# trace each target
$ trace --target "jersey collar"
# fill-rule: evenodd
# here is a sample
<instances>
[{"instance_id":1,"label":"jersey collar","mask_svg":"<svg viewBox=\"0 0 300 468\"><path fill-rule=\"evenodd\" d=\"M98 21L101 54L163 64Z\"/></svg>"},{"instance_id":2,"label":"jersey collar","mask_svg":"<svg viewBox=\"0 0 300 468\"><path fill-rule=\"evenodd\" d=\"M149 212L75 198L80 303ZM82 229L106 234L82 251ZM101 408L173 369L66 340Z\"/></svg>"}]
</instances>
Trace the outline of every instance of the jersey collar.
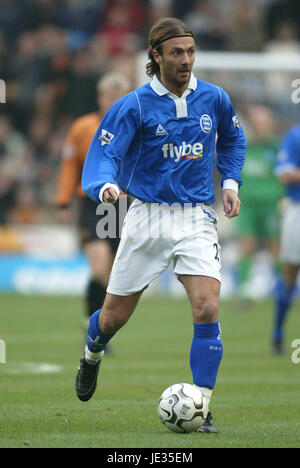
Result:
<instances>
[{"instance_id":1,"label":"jersey collar","mask_svg":"<svg viewBox=\"0 0 300 468\"><path fill-rule=\"evenodd\" d=\"M156 75L154 75L153 79L150 83L150 85L154 92L160 96L173 94L160 82ZM185 92L185 94L187 90L191 91L191 90L195 91L197 87L197 80L193 73L192 72L188 86Z\"/></svg>"}]
</instances>

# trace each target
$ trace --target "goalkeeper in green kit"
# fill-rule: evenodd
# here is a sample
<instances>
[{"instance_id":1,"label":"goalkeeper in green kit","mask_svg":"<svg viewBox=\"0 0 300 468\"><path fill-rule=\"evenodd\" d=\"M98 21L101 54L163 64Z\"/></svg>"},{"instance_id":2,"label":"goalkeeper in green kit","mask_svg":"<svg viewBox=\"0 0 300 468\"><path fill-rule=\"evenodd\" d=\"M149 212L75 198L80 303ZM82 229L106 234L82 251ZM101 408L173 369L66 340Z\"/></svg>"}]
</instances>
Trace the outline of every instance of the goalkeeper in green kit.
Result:
<instances>
[{"instance_id":1,"label":"goalkeeper in green kit","mask_svg":"<svg viewBox=\"0 0 300 468\"><path fill-rule=\"evenodd\" d=\"M243 205L243 209L236 221L236 233L240 243L240 259L238 264L239 294L240 299L252 299L254 292L251 288L251 270L253 262L253 257L260 246L267 247L273 259L277 257L278 253L279 221L278 205L282 195L282 186L274 174L274 168L280 140L276 133L275 122L270 110L266 107L259 105L254 105L249 108L247 117L252 131L252 136L248 141L247 156L245 165L242 172L244 184L240 191L240 198Z\"/></svg>"}]
</instances>

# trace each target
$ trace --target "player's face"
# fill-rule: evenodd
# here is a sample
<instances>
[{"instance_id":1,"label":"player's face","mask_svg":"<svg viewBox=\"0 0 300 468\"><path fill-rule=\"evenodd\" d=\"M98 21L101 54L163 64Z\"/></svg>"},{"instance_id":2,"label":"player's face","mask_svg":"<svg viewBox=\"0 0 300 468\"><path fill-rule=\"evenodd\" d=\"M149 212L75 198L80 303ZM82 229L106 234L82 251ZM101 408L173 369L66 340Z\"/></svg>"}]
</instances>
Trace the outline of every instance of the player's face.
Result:
<instances>
[{"instance_id":1,"label":"player's face","mask_svg":"<svg viewBox=\"0 0 300 468\"><path fill-rule=\"evenodd\" d=\"M113 104L128 92L128 90L123 88L124 87L117 86L113 86L108 88L104 91L98 96L98 104L100 108L102 113L104 114L110 109Z\"/></svg>"},{"instance_id":2,"label":"player's face","mask_svg":"<svg viewBox=\"0 0 300 468\"><path fill-rule=\"evenodd\" d=\"M162 55L156 55L160 67L161 77L160 77L163 84L169 89L174 92L177 90L176 94L181 93L185 90L189 82L195 58L195 43L193 37L181 37L170 39L162 44Z\"/></svg>"}]
</instances>

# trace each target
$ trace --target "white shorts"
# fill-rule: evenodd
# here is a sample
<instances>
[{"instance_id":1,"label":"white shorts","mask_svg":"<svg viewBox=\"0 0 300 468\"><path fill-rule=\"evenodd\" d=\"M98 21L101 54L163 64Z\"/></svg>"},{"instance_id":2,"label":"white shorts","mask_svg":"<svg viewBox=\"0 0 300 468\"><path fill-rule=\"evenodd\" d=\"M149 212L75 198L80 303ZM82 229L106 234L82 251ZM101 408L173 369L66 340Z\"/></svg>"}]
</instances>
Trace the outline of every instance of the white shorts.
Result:
<instances>
[{"instance_id":1,"label":"white shorts","mask_svg":"<svg viewBox=\"0 0 300 468\"><path fill-rule=\"evenodd\" d=\"M177 204L172 206L144 203L136 199L130 207L125 219L122 231L121 239L111 273L107 291L112 294L124 296L131 295L142 290L165 271L173 261L175 275L197 275L211 277L221 281L220 268L221 270L220 253L217 232L217 215L211 207L201 204L195 207L189 206L184 208Z\"/></svg>"},{"instance_id":2,"label":"white shorts","mask_svg":"<svg viewBox=\"0 0 300 468\"><path fill-rule=\"evenodd\" d=\"M284 214L282 220L281 235L280 256L283 261L290 264L295 266L300 265L300 202L289 202L285 209Z\"/></svg>"}]
</instances>

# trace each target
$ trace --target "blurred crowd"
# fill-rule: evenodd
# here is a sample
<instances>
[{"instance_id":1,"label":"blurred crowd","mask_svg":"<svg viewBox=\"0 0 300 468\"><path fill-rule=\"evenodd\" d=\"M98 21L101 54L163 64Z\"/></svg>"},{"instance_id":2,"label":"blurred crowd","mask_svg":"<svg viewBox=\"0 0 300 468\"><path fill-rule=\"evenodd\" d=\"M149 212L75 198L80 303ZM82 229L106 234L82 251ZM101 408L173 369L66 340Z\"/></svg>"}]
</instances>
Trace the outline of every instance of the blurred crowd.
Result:
<instances>
[{"instance_id":1,"label":"blurred crowd","mask_svg":"<svg viewBox=\"0 0 300 468\"><path fill-rule=\"evenodd\" d=\"M6 103L0 105L0 224L45 222L53 219L57 172L60 162L62 146L67 132L73 120L77 117L96 110L96 82L105 72L117 70L127 76L135 88L137 74L136 56L138 52L147 48L147 35L150 25L162 16L176 16L186 21L196 33L198 49L206 51L283 51L298 52L300 48L300 2L289 0L86 0L0 0L0 78L6 82Z\"/></svg>"}]
</instances>

